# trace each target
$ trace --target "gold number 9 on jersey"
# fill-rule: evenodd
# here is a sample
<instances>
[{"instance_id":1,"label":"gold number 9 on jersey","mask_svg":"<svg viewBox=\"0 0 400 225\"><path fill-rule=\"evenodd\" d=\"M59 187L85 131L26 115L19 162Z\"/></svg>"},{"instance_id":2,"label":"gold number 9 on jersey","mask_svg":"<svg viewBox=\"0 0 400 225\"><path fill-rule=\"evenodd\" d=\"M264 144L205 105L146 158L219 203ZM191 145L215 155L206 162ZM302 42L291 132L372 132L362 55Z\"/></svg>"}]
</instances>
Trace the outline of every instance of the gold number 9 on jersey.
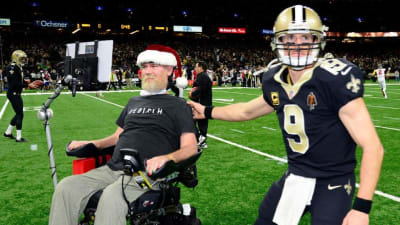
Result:
<instances>
[{"instance_id":1,"label":"gold number 9 on jersey","mask_svg":"<svg viewBox=\"0 0 400 225\"><path fill-rule=\"evenodd\" d=\"M294 138L287 138L289 145L292 150L292 151L297 152L302 154L306 153L309 147L309 141L307 136L305 132L305 126L304 115L302 109L297 105L291 104L289 104L284 106L284 128L287 133L293 135L297 135L299 139L298 143Z\"/></svg>"}]
</instances>

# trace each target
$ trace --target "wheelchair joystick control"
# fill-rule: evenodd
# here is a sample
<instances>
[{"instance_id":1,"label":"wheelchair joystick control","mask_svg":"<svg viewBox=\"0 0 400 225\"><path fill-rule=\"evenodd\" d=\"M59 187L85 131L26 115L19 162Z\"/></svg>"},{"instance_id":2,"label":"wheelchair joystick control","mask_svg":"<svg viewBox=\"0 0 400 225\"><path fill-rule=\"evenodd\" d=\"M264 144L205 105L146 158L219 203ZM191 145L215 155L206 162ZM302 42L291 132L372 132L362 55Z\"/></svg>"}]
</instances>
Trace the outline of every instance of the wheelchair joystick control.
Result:
<instances>
[{"instance_id":1,"label":"wheelchair joystick control","mask_svg":"<svg viewBox=\"0 0 400 225\"><path fill-rule=\"evenodd\" d=\"M140 165L137 159L136 159L138 156L138 151L134 149L126 148L124 148L120 150L120 151L123 158L123 170L126 175L131 176L136 172L140 170Z\"/></svg>"},{"instance_id":2,"label":"wheelchair joystick control","mask_svg":"<svg viewBox=\"0 0 400 225\"><path fill-rule=\"evenodd\" d=\"M135 181L141 188L145 188L146 187L152 190L152 186L144 174L140 171L141 167L141 164L137 161L138 155L138 151L134 149L126 148L124 148L120 150L120 151L123 156L123 170L125 174L129 176L133 176Z\"/></svg>"},{"instance_id":3,"label":"wheelchair joystick control","mask_svg":"<svg viewBox=\"0 0 400 225\"><path fill-rule=\"evenodd\" d=\"M130 155L125 155L123 159L124 159L124 168L123 170L126 175L131 176L133 175L133 173L138 171L139 166L137 161L136 158Z\"/></svg>"}]
</instances>

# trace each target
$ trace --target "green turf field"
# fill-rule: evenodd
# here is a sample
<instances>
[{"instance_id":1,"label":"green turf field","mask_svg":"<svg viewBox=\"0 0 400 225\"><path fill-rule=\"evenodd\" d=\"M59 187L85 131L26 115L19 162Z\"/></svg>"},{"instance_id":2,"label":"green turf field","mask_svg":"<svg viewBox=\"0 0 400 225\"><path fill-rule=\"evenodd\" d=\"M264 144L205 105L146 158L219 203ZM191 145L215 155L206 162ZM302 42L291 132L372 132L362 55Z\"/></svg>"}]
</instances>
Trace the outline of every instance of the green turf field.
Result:
<instances>
[{"instance_id":1,"label":"green turf field","mask_svg":"<svg viewBox=\"0 0 400 225\"><path fill-rule=\"evenodd\" d=\"M198 163L199 185L194 189L182 188L182 202L189 202L197 208L198 216L205 225L240 225L253 224L258 212L258 207L269 187L287 169L287 164L249 150L254 150L281 158L285 157L283 142L276 115L269 115L250 122L233 122L211 121L209 125L209 134L208 145ZM43 122L37 119L35 107L41 106L50 95L27 95L23 97L26 110L24 114L23 136L28 139L29 143L20 143L0 137L0 225L28 224L35 225L47 224L53 189L53 185L47 152L47 145ZM92 93L86 94L80 93L74 98L69 94L62 94L51 106L54 112L54 118L50 120L50 126L59 181L72 173L72 158L67 157L64 150L68 141L102 138L113 133L116 128L115 121L123 107L131 96L138 95L137 92L104 92L104 98L99 99ZM389 98L383 99L378 85L365 85L365 100L385 149L385 156L380 180L377 189L381 194L375 196L369 224L385 225L400 224L400 157L398 153L400 145L400 85L388 85L387 90ZM220 89L213 89L214 105L218 106L247 101L260 95L261 89ZM0 118L0 132L3 133L13 115L12 106L8 104ZM6 98L3 93L0 97L0 110L5 106ZM310 224L308 215L302 219L301 224ZM38 150L31 151L31 144L38 144ZM358 159L361 152L358 148Z\"/></svg>"}]
</instances>

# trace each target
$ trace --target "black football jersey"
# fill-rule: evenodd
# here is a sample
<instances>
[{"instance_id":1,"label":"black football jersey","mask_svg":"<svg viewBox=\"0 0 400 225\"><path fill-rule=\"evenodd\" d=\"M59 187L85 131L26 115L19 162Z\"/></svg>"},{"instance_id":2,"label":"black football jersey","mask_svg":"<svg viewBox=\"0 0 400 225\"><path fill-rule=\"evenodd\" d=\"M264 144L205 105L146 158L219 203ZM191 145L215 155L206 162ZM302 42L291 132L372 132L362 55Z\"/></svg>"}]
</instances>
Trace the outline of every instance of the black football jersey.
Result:
<instances>
[{"instance_id":1,"label":"black football jersey","mask_svg":"<svg viewBox=\"0 0 400 225\"><path fill-rule=\"evenodd\" d=\"M263 75L262 89L264 100L274 108L278 117L286 148L288 157L289 171L295 174L308 177L329 177L353 172L356 165L355 153L356 145L339 118L339 109L350 101L363 96L363 75L357 66L343 59L321 59L314 67L306 71L293 86L288 78L288 71L287 66L279 65L271 69Z\"/></svg>"},{"instance_id":2,"label":"black football jersey","mask_svg":"<svg viewBox=\"0 0 400 225\"><path fill-rule=\"evenodd\" d=\"M11 93L21 93L23 88L27 87L27 83L24 80L24 74L23 70L13 63L9 65L6 68L5 75L6 73L8 84L8 92Z\"/></svg>"}]
</instances>

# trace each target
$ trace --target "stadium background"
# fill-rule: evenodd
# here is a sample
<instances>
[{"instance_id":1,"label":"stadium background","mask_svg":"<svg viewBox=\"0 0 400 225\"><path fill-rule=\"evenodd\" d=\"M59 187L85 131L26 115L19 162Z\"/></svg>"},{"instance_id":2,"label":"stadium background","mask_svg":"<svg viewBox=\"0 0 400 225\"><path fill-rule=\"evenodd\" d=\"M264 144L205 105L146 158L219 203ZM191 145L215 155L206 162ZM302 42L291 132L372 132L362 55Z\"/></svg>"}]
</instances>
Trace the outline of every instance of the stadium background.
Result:
<instances>
[{"instance_id":1,"label":"stadium background","mask_svg":"<svg viewBox=\"0 0 400 225\"><path fill-rule=\"evenodd\" d=\"M260 29L271 29L275 18L282 9L294 4L302 3L315 9L331 31L344 33L355 32L399 32L398 10L392 1L374 0L288 1L246 1L233 4L215 1L211 3L182 1L168 2L96 1L73 1L64 2L50 1L14 1L0 8L0 18L10 18L10 26L0 26L2 67L7 64L12 51L18 49L25 50L30 58L31 71L38 74L41 70L55 68L65 54L65 44L77 41L114 40L113 64L115 68L133 66L136 55L151 43L167 44L177 49L181 56L187 59L187 65L198 59L206 60L212 67L218 68L222 62L228 68L264 66L274 57L269 46L270 36L261 34ZM204 224L252 224L257 214L257 208L269 185L280 176L285 169L283 144L276 117L272 115L251 122L237 123L211 121L209 147L198 163L200 184L195 190L184 189L183 201L195 205ZM0 224L46 224L53 189L48 160L46 139L42 124L36 117L35 107L39 107L53 91L27 91L24 97L25 107L24 132L31 142L19 145L4 139L0 139ZM72 139L90 139L103 137L113 132L115 127L114 122L122 107L132 95L137 95L136 87L122 92L104 92L104 98L99 99L92 93L79 93L75 99L68 94L61 96L52 106L56 117L50 121L59 180L71 173L71 159L65 156L64 145ZM393 79L388 81L388 100L383 100L378 87L373 81L367 80L365 99L386 152L381 179L377 189L381 192L375 196L370 224L400 224L399 157L397 153L400 139L399 103L400 87ZM326 50L338 57L345 57L358 65L368 74L380 63L395 70L399 69L400 41L399 37L377 37L373 38L336 36L329 37ZM223 105L250 100L261 93L259 88L231 89L216 88L214 92L214 105ZM5 129L13 113L10 105L6 106L6 96L0 93L1 114L0 119L0 128ZM203 33L177 33L172 31L172 25L203 26ZM35 26L35 20L66 22L70 25L65 29ZM218 27L246 27L247 34L219 34ZM91 24L91 28L84 28L73 34L78 24ZM31 144L38 144L38 151L30 151ZM153 29L157 26L168 27L168 31ZM276 156L283 160L273 160L264 154ZM122 24L131 26L130 30L121 28ZM261 155L243 149L261 151ZM300 224L309 224L307 216Z\"/></svg>"}]
</instances>

